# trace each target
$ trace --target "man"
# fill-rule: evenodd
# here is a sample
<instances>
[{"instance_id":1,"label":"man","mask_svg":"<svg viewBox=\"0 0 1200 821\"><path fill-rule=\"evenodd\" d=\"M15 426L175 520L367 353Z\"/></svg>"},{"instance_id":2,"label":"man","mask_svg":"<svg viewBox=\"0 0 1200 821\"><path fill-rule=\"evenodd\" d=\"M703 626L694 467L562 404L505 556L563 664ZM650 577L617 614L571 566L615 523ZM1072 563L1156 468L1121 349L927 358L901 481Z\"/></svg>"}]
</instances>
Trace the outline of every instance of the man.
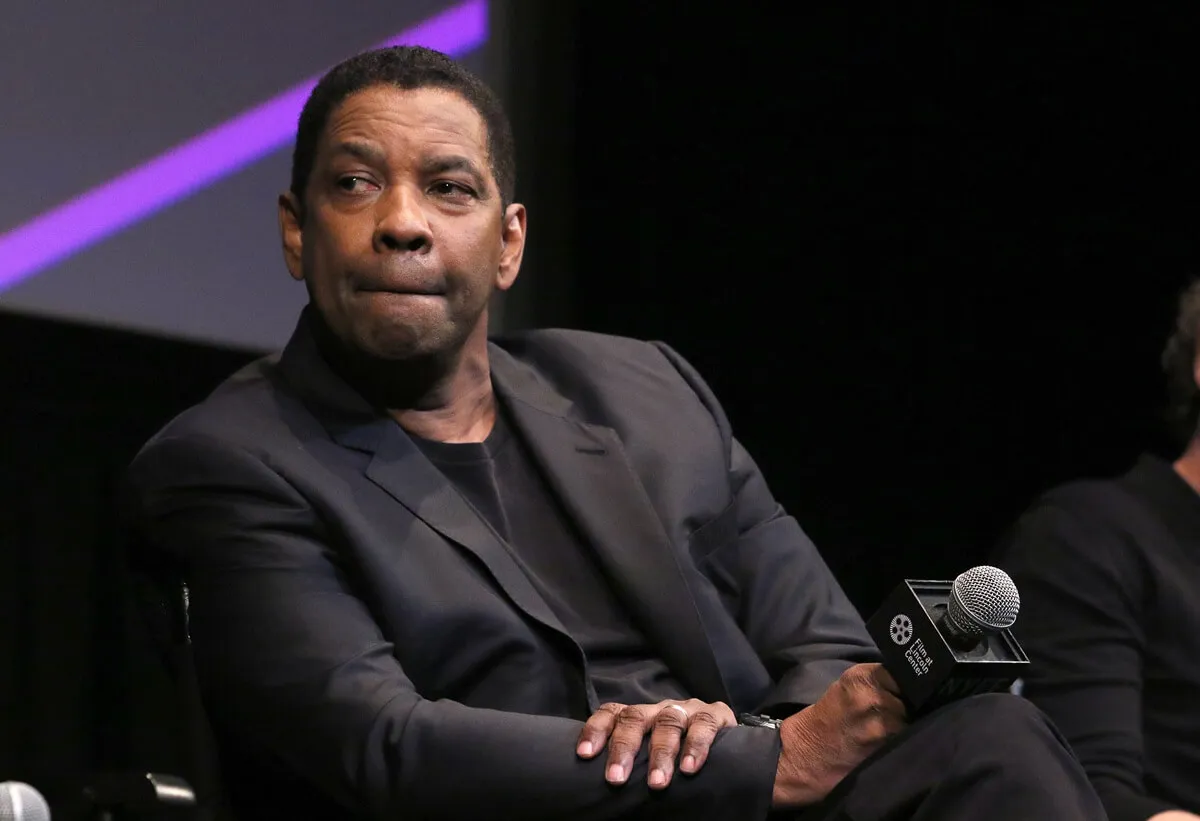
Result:
<instances>
[{"instance_id":1,"label":"man","mask_svg":"<svg viewBox=\"0 0 1200 821\"><path fill-rule=\"evenodd\" d=\"M1200 362L1196 357L1200 320L1200 285L1197 281L1181 297L1176 325L1162 358L1172 397L1170 412L1183 444L1183 454L1172 463L1145 454L1127 474L1112 480L1074 482L1048 492L1022 517L1004 543L999 561L1011 574L1022 592L1022 636L1033 665L1023 692L1049 714L1073 745L1113 821L1200 821L1200 710L1200 471L1200 387Z\"/></svg>"},{"instance_id":2,"label":"man","mask_svg":"<svg viewBox=\"0 0 1200 821\"><path fill-rule=\"evenodd\" d=\"M513 199L512 141L501 107L480 81L443 56L422 48L397 48L360 55L333 69L315 89L300 118L291 188L278 203L285 261L311 300L283 356L252 364L153 438L131 466L134 512L145 545L177 562L190 587L194 660L234 803L245 818L760 819L771 810L807 809L810 818L1103 818L1075 760L1036 711L1011 696L974 699L906 728L903 706L858 616L797 524L779 508L701 377L667 346L568 331L533 332L488 344L488 300L517 277L526 235L526 210Z\"/></svg>"}]
</instances>

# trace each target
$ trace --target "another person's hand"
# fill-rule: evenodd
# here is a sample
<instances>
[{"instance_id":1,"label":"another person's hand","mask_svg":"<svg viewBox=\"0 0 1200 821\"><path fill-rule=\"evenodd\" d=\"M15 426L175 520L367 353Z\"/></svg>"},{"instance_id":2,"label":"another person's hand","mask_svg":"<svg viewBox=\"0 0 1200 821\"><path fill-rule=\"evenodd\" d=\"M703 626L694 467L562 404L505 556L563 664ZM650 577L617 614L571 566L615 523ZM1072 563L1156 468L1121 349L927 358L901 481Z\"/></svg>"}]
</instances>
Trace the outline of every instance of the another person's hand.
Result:
<instances>
[{"instance_id":1,"label":"another person's hand","mask_svg":"<svg viewBox=\"0 0 1200 821\"><path fill-rule=\"evenodd\" d=\"M587 759L595 757L607 746L609 751L605 779L612 784L625 784L647 732L650 736L648 785L654 789L662 789L669 785L682 749L679 770L692 775L703 766L718 730L737 724L736 718L729 706L722 702L708 703L693 699L685 701L666 700L655 704L629 705L610 703L602 705L586 722L577 745L577 755Z\"/></svg>"},{"instance_id":2,"label":"another person's hand","mask_svg":"<svg viewBox=\"0 0 1200 821\"><path fill-rule=\"evenodd\" d=\"M815 803L825 797L842 779L906 725L906 710L899 696L899 688L889 673L879 664L859 664L849 669L829 687L818 701L785 720L780 728L782 748L777 771L773 800L776 806L795 807Z\"/></svg>"}]
</instances>

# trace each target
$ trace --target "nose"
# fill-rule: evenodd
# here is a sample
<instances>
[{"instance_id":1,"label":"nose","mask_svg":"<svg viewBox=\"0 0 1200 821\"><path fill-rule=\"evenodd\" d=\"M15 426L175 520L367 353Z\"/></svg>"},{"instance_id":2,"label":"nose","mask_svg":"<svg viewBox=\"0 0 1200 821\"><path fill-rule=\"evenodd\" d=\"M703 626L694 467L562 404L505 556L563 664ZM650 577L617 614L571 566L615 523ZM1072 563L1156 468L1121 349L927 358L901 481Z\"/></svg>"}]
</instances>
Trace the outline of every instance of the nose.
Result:
<instances>
[{"instance_id":1,"label":"nose","mask_svg":"<svg viewBox=\"0 0 1200 821\"><path fill-rule=\"evenodd\" d=\"M389 188L377 202L377 220L373 238L373 245L377 253L420 253L428 250L432 244L432 235L428 221L421 205L421 194L410 186L398 185Z\"/></svg>"}]
</instances>

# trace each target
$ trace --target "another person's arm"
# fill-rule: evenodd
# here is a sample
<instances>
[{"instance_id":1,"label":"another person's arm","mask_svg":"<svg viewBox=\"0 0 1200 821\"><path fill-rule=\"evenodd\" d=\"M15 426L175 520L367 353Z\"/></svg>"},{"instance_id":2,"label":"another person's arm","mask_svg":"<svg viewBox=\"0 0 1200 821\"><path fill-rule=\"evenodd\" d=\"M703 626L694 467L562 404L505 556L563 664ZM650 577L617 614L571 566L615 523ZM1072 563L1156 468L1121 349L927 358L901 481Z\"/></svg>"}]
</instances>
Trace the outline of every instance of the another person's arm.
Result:
<instances>
[{"instance_id":1,"label":"another person's arm","mask_svg":"<svg viewBox=\"0 0 1200 821\"><path fill-rule=\"evenodd\" d=\"M408 678L363 602L353 594L352 569L340 560L334 540L312 507L292 486L254 455L218 442L199 439L167 439L156 442L138 457L131 474L143 538L180 562L191 588L191 631L197 672L213 718L226 728L236 728L243 746L286 767L350 810L374 818L704 818L740 821L767 816L780 748L774 733L739 726L721 730L702 772L656 794L647 787L647 750L636 755L629 783L616 789L604 782L604 757L584 761L574 751L583 723L560 718L500 712L422 698Z\"/></svg>"},{"instance_id":2,"label":"another person's arm","mask_svg":"<svg viewBox=\"0 0 1200 821\"><path fill-rule=\"evenodd\" d=\"M1112 821L1145 821L1174 807L1146 793L1143 781L1142 692L1142 658L1144 639L1141 609L1143 572L1138 565L1136 545L1118 524L1111 522L1104 496L1090 498L1076 494L1067 501L1041 503L1019 520L1002 550L998 563L1011 574L1021 594L1022 608L1018 624L1019 637L1033 664L1024 684L1024 694L1046 712L1068 739L1101 797Z\"/></svg>"}]
</instances>

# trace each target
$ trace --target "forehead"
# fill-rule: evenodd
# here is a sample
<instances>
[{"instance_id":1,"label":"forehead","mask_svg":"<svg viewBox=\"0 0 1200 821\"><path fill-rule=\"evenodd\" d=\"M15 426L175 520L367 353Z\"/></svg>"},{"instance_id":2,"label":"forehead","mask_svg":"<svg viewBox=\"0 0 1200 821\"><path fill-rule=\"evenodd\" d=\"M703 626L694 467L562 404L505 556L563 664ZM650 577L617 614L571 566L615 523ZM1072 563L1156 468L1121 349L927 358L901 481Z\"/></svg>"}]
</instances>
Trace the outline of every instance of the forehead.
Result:
<instances>
[{"instance_id":1,"label":"forehead","mask_svg":"<svg viewBox=\"0 0 1200 821\"><path fill-rule=\"evenodd\" d=\"M349 140L374 142L383 148L402 148L408 151L421 150L453 149L458 152L468 151L482 160L487 156L487 131L485 122L473 105L454 91L432 88L406 89L380 85L367 88L349 95L331 113L321 140L322 146L327 148Z\"/></svg>"}]
</instances>

